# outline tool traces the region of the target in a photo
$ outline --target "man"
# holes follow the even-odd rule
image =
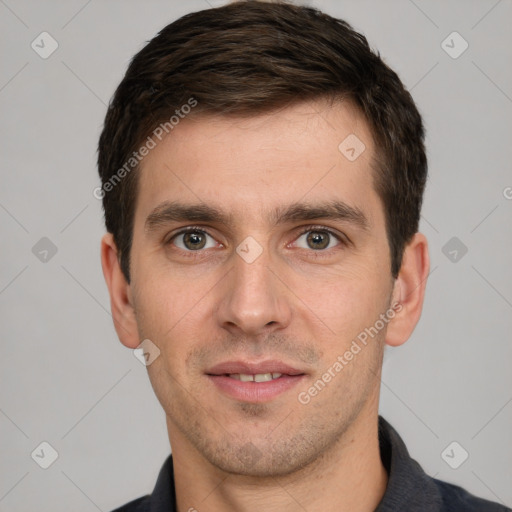
[[[384,345],[399,346],[408,339],[420,317],[429,267],[427,240],[417,230],[427,170],[422,119],[398,77],[348,24],[307,7],[249,1],[190,14],[167,26],[135,56],[109,107],[99,145],[99,169],[107,232],[102,241],[102,266],[110,294],[113,319],[121,342],[131,349],[142,348],[152,386],[165,412],[172,454],[165,462],[153,493],[121,507],[119,511],[399,511],[498,511],[506,508],[477,498],[460,488],[428,477],[410,457],[397,432],[378,413],[379,389]]]

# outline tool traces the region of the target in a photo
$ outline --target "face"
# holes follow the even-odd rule
[[[373,187],[371,161],[375,151],[367,124],[348,103],[330,107],[320,103],[305,103],[276,113],[241,120],[215,116],[184,120],[145,159],[141,168],[133,236],[130,292],[140,340],[149,339],[160,349],[160,355],[148,368],[152,386],[165,411],[173,450],[189,450],[222,470],[239,474],[271,476],[289,474],[322,458],[370,408],[376,413],[383,346],[393,289],[383,206]],[[362,145],[337,146],[352,133],[366,146],[356,159]]]

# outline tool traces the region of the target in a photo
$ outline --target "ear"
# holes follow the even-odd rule
[[[430,264],[426,237],[420,233],[416,233],[404,251],[401,268],[398,276],[395,281],[393,292],[392,307],[395,312],[395,316],[388,324],[385,342],[391,346],[398,346],[406,342],[412,333],[421,315],[426,285]]]
[[[117,248],[111,233],[106,233],[103,237],[101,243],[101,261],[105,280],[110,294],[111,310],[115,328],[121,343],[127,347],[134,349],[140,344],[130,283],[128,284],[120,266]]]

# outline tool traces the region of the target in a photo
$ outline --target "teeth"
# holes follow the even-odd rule
[[[238,380],[245,382],[252,382],[250,381],[259,382],[266,382],[281,377],[282,373],[267,373],[263,374],[257,374],[253,375],[249,374],[230,374],[229,377]]]
[[[265,374],[258,374],[254,375],[254,381],[257,382],[266,382],[272,380],[272,375],[271,373],[267,373]]]

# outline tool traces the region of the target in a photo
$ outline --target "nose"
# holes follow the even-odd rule
[[[278,274],[275,268],[271,268],[271,262],[265,250],[255,261],[249,263],[237,254],[233,255],[233,266],[224,279],[220,290],[219,305],[217,312],[219,325],[223,328],[238,336],[243,335],[253,337],[283,329],[289,325],[291,317],[290,303],[286,288],[276,274]]]

